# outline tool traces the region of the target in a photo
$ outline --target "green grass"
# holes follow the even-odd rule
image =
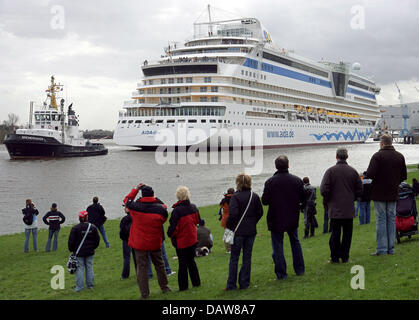
[[[223,231],[218,220],[218,205],[200,208],[200,213],[212,231],[216,245],[209,256],[196,259],[203,286],[178,292],[177,275],[169,277],[169,284],[174,291],[163,295],[158,286],[154,270],[154,276],[150,283],[150,299],[169,300],[203,300],[244,299],[248,300],[295,299],[330,299],[334,300],[353,299],[419,299],[419,279],[417,253],[419,249],[419,234],[410,239],[402,238],[402,244],[396,244],[396,251],[394,255],[377,257],[368,255],[375,250],[375,216],[373,210],[371,216],[371,224],[360,226],[357,217],[354,221],[354,230],[349,264],[328,264],[330,253],[328,244],[329,235],[322,234],[323,216],[320,195],[318,195],[318,215],[319,227],[314,238],[302,239],[303,231],[301,218],[299,232],[307,272],[302,276],[297,276],[293,273],[291,252],[287,236],[285,236],[285,251],[289,276],[287,280],[277,281],[274,272],[270,235],[267,229],[265,216],[259,221],[258,234],[254,245],[252,263],[251,286],[248,290],[222,291],[226,284],[228,270],[229,256],[225,252],[222,240]],[[40,251],[23,253],[24,233],[0,236],[0,299],[70,299],[139,299],[140,295],[136,280],[132,269],[130,279],[121,281],[122,259],[121,241],[119,237],[119,220],[111,220],[106,223],[107,232],[111,245],[109,249],[101,242],[94,259],[95,285],[94,290],[84,290],[78,293],[71,291],[76,281],[65,269],[65,290],[51,290],[50,281],[54,275],[50,273],[52,266],[61,264],[64,268],[68,258],[67,242],[70,227],[63,228],[59,234],[59,251],[47,253],[43,251],[49,233],[45,230],[39,230],[38,243]],[[365,290],[353,290],[350,285],[352,276],[351,269],[355,265],[362,265],[365,271]],[[173,259],[176,252],[167,238],[166,247],[172,269],[178,271],[178,261]],[[414,177],[419,178],[419,170],[409,166],[408,183]]]

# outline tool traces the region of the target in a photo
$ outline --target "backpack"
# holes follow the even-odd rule
[[[23,221],[26,225],[32,225],[33,221],[33,214],[32,210],[28,210],[30,209],[28,208],[22,210],[24,214]]]

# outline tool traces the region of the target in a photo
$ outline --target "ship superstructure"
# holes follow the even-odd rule
[[[124,111],[120,112],[114,138],[117,144],[140,147],[145,150],[155,150],[160,144],[178,146],[204,145],[217,148],[224,135],[231,135],[232,129],[257,131],[262,132],[263,139],[253,139],[242,143],[254,147],[273,147],[330,143],[363,143],[371,134],[379,117],[379,111],[375,96],[380,90],[372,80],[359,74],[359,64],[320,62],[301,57],[274,44],[270,35],[257,18],[241,18],[237,19],[194,23],[194,36],[183,44],[173,43],[164,48],[165,53],[156,61],[145,60],[141,67],[144,76],[133,93],[130,101],[124,103]],[[173,139],[161,138],[168,129],[173,133]],[[198,131],[204,134],[189,134]]]

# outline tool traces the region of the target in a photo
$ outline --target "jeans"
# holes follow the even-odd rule
[[[396,202],[388,202],[374,201],[374,206],[376,217],[376,226],[377,254],[394,254],[394,245],[396,233],[395,217],[396,215]]]
[[[272,256],[275,266],[275,273],[278,279],[287,279],[286,265],[286,261],[284,256],[283,245],[284,232],[271,232],[271,237],[273,252]],[[302,275],[305,270],[303,255],[302,250],[300,243],[298,239],[298,229],[294,229],[287,232],[289,237],[290,242],[292,251],[293,262],[293,266],[294,270],[297,275]]]
[[[77,257],[78,265],[75,275],[76,281],[76,286],[75,290],[76,292],[81,291],[84,287],[84,274],[86,271],[86,285],[88,289],[93,288],[94,284],[93,260],[94,256],[95,255],[90,255],[92,256],[82,257]]]
[[[331,229],[332,231],[329,243],[331,254],[331,258],[332,262],[339,262],[339,257],[343,262],[347,262],[349,258],[349,253],[352,239],[353,225],[353,217],[348,219],[331,219]]]
[[[104,241],[107,248],[111,247],[110,246],[109,242],[108,241],[105,228],[103,224],[99,227],[98,228],[102,236],[103,240]]]
[[[29,242],[30,234],[32,231],[33,243],[33,247],[34,251],[36,251],[38,250],[37,241],[38,230],[37,228],[33,228],[31,229],[25,229],[25,236],[24,251],[27,252],[29,251]]]
[[[58,235],[60,230],[53,230],[49,229],[48,241],[47,242],[45,251],[48,252],[50,251],[51,246],[51,242],[53,235],[54,237],[53,246],[52,250],[55,251],[57,250],[58,246]]]
[[[370,201],[366,202],[360,202],[359,220],[361,225],[364,224],[369,224],[370,222],[370,209],[371,211]]]
[[[359,216],[358,215],[358,212],[360,208],[360,201],[356,201],[355,210],[355,217]]]
[[[123,278],[124,279],[129,277],[130,272],[131,254],[132,254],[135,267],[135,271],[136,269],[136,261],[134,249],[128,246],[128,241],[122,241],[123,259],[123,268],[121,278]]]
[[[195,253],[196,245],[194,245],[189,247],[180,249],[176,249],[179,264],[178,279],[178,283],[180,291],[188,289],[188,272],[191,279],[192,285],[195,287],[200,286],[201,283],[198,269],[194,259],[195,257]]]
[[[164,243],[163,241],[161,251],[162,249],[162,255],[165,266],[165,271],[167,275],[171,274],[172,272],[172,270],[169,264],[169,263],[166,252]],[[149,268],[148,271],[148,277],[151,279],[153,275],[152,268],[152,264],[150,255],[149,254],[148,261]]]
[[[226,289],[232,290],[237,288],[237,278],[238,264],[240,256],[241,250],[243,249],[242,263],[239,274],[238,281],[240,289],[246,289],[250,286],[251,265],[252,251],[255,238],[255,235],[249,236],[237,236],[237,234],[234,238],[234,242],[231,246],[230,260],[229,265],[229,272]]]

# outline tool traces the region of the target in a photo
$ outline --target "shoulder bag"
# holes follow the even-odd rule
[[[231,230],[227,228],[225,228],[225,232],[223,237],[223,241],[228,244],[232,245],[234,242],[234,237],[235,233],[238,229],[248,209],[249,208],[253,193],[254,192],[250,191],[251,194],[250,195],[249,201],[245,210],[243,214],[234,231]]]

